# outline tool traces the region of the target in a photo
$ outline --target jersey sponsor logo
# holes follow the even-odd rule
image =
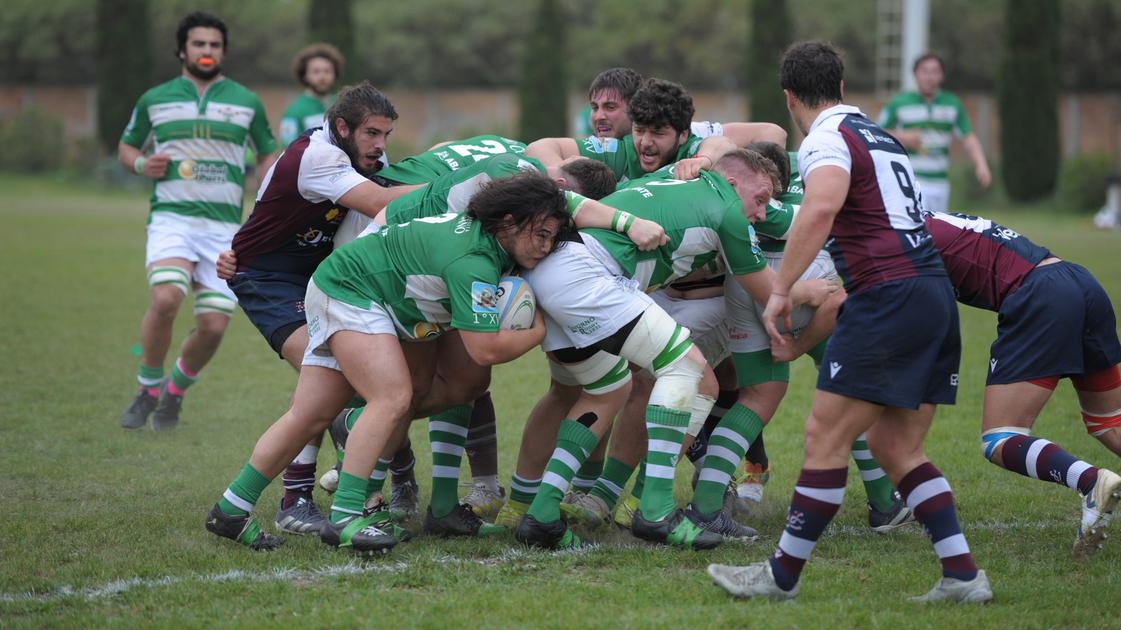
[[[835,377],[843,367],[839,362],[831,362],[829,366],[830,374],[831,379]]]
[[[591,317],[568,327],[574,333],[584,335],[590,335],[599,329],[602,325],[600,321],[594,317]]]
[[[471,287],[471,294],[472,312],[479,313],[493,314],[497,316],[497,307],[499,295],[497,285],[478,281],[473,281]]]
[[[619,151],[619,141],[615,138],[601,138],[594,136],[590,136],[583,141],[586,152],[595,153],[614,153]]]
[[[322,230],[313,227],[308,229],[304,233],[297,235],[297,245],[301,247],[314,247],[328,243],[333,241],[333,237],[325,234]]]
[[[431,338],[439,336],[442,331],[439,325],[431,322],[423,321],[422,322],[418,322],[413,326],[412,335],[414,339],[420,339]]]
[[[330,222],[335,222],[337,218],[341,222],[340,212],[339,208],[333,207],[324,215],[324,219]]]
[[[186,180],[191,180],[202,183],[227,183],[227,170],[225,165],[217,164],[200,164],[194,160],[188,159],[180,162],[177,167],[177,172],[180,178]]]

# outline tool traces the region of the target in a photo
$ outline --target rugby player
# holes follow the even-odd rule
[[[631,125],[630,137],[601,139],[595,136],[584,139],[560,138],[544,138],[531,143],[526,150],[527,154],[540,160],[548,166],[576,156],[587,157],[608,163],[621,184],[628,180],[642,177],[672,163],[678,163],[678,178],[691,180],[701,168],[709,168],[727,151],[757,140],[764,140],[785,144],[786,134],[779,126],[768,123],[731,123],[723,125],[720,133],[702,137],[693,132],[691,125],[694,112],[692,99],[679,84],[658,79],[647,79],[626,105]]]
[[[338,49],[328,43],[316,43],[303,48],[297,55],[293,62],[293,72],[298,82],[304,87],[304,91],[292,102],[284,112],[279,123],[279,134],[282,145],[286,147],[308,130],[324,126],[326,111],[334,99],[332,91],[342,71],[344,59]]]
[[[849,294],[825,353],[805,433],[805,458],[790,506],[785,529],[770,560],[744,567],[710,564],[708,573],[718,585],[737,597],[794,598],[799,591],[800,574],[816,542],[841,505],[847,478],[847,461],[853,440],[866,431],[869,446],[929,535],[942,566],[942,577],[933,589],[916,601],[986,602],[993,598],[986,574],[978,570],[958,522],[951,488],[923,451],[922,444],[937,405],[954,403],[961,346],[953,289],[924,222],[914,176],[904,148],[854,107],[843,105],[843,62],[829,44],[806,42],[793,45],[782,57],[780,79],[793,119],[806,136],[797,155],[805,186],[805,199],[794,223],[763,317],[770,337],[780,345],[785,343],[775,323],[781,317],[790,328],[790,289],[826,243]]]
[[[391,200],[419,187],[385,188],[367,179],[381,168],[386,142],[398,116],[391,102],[368,82],[344,89],[326,116],[330,124],[296,138],[266,175],[251,216],[234,237],[231,250],[219,258],[219,267],[249,318],[279,357],[299,371],[308,340],[303,298],[311,275],[331,251],[334,234],[348,211],[374,216]],[[317,437],[302,450],[284,473],[285,494],[276,517],[277,529],[293,533],[317,533],[325,521],[311,497],[321,436]]]
[[[1108,295],[1089,271],[1079,265],[1059,259],[1018,232],[981,217],[960,214],[924,213],[925,222],[962,304],[998,312],[997,337],[991,347],[982,418],[981,453],[989,462],[1021,475],[1070,487],[1082,496],[1082,517],[1074,545],[1075,556],[1083,560],[1099,550],[1121,494],[1121,475],[1080,460],[1049,440],[1030,436],[1033,424],[1061,378],[1070,378],[1079,399],[1085,430],[1116,454],[1121,455],[1121,377],[1117,365],[1121,358],[1121,350],[1116,331],[1116,318]]]
[[[641,254],[623,235],[603,230],[582,230],[577,240],[525,275],[547,316],[549,331],[543,347],[550,355],[555,384],[584,388],[557,432],[557,446],[527,512],[514,530],[522,543],[549,548],[573,547],[582,544],[559,517],[560,503],[573,476],[603,435],[627,397],[628,360],[657,376],[646,412],[649,453],[647,457],[647,491],[631,528],[638,537],[688,548],[711,548],[724,540],[719,534],[704,531],[699,523],[720,516],[673,509],[672,485],[674,465],[690,421],[703,423],[712,405],[716,382],[700,351],[689,341],[688,334],[645,294],[721,257],[748,290],[765,297],[770,273],[751,241],[753,235],[748,216],[761,213],[775,186],[774,166],[754,152],[736,150],[718,161],[715,174],[706,172],[696,181],[653,180],[619,191],[603,200],[605,205],[616,207],[622,229],[636,216],[652,220],[666,228],[669,241],[649,254]],[[530,466],[537,444],[524,441],[518,467],[520,480],[541,470]],[[527,425],[525,435],[552,435],[545,414],[536,414]]]
[[[247,143],[256,148],[260,173],[271,165],[276,147],[263,106],[255,94],[222,74],[222,64],[228,42],[226,25],[214,15],[195,11],[181,20],[176,31],[177,55],[182,65],[181,76],[148,90],[139,99],[118,146],[118,159],[126,169],[154,181],[147,235],[146,263],[150,293],[149,304],[141,323],[141,359],[138,371],[139,392],[119,419],[123,429],[144,428],[151,414],[154,430],[172,429],[178,424],[184,394],[215,354],[237,303],[233,293],[216,275],[215,259],[229,244],[241,221]],[[193,289],[195,326],[184,339],[169,378],[165,379],[164,361],[171,342],[174,320],[187,293]],[[154,138],[152,152],[146,155],[142,149]]]
[[[396,537],[376,526],[384,517],[378,513],[364,514],[371,474],[381,454],[392,452],[404,436],[418,399],[423,398],[433,379],[435,343],[401,344],[435,328],[455,327],[468,354],[481,366],[511,361],[542,341],[545,331],[541,314],[529,330],[498,330],[497,309],[484,299],[488,288],[493,296],[500,276],[515,266],[534,268],[573,228],[564,194],[546,177],[529,174],[494,182],[474,197],[467,212],[388,226],[375,236],[358,240],[330,255],[311,276],[306,302],[309,342],[290,409],[261,437],[250,460],[206,518],[207,530],[255,549],[274,549],[283,540],[261,532],[251,512],[261,492],[312,436],[322,433],[356,392],[368,402],[347,441],[347,453],[331,512],[331,523],[320,532],[324,543],[365,553],[390,548],[398,542]],[[429,279],[422,295],[407,288],[420,277]]]

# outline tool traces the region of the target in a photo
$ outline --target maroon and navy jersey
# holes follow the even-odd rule
[[[346,152],[332,143],[326,131],[318,129],[300,137],[291,143],[267,174],[261,186],[252,214],[232,240],[239,270],[248,268],[305,275],[310,276],[322,260],[331,253],[334,235],[348,210],[336,202],[350,189],[368,180],[355,171]]]
[[[924,224],[921,212],[921,198],[907,153],[900,143],[873,123],[854,106],[837,105],[822,112],[812,125],[798,152],[798,165],[808,192],[813,191],[808,179],[812,171],[823,166],[841,167],[850,174],[850,186],[844,204],[836,217],[826,246],[849,292],[856,292],[880,283],[923,276],[945,276],[945,271]]]
[[[1034,243],[1019,233],[984,218],[955,213],[924,213],[925,222],[957,294],[958,301],[974,307],[995,311],[999,309],[1006,297],[1013,293],[1039,262],[1052,255],[1049,250]]]

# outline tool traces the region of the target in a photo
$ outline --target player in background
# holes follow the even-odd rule
[[[791,231],[763,318],[770,337],[779,345],[786,343],[775,325],[780,317],[790,328],[790,288],[827,243],[848,295],[826,350],[805,432],[805,457],[788,513],[786,527],[770,560],[744,567],[709,565],[708,573],[718,585],[737,597],[793,598],[798,594],[803,566],[843,500],[852,442],[865,432],[869,446],[927,532],[942,565],[942,577],[934,588],[916,601],[987,602],[993,597],[985,573],[977,568],[959,524],[950,487],[921,447],[937,405],[955,402],[960,343],[954,291],[923,221],[919,196],[905,149],[854,107],[843,104],[843,62],[830,45],[807,41],[788,48],[781,63],[780,79],[792,117],[805,136],[797,157],[806,195]]]
[[[642,177],[672,163],[686,161],[691,171],[708,168],[726,152],[757,140],[765,140],[785,144],[786,134],[779,126],[768,123],[728,123],[721,126],[721,133],[703,137],[694,132],[691,126],[694,111],[692,99],[679,84],[658,79],[647,79],[626,103],[628,117],[631,125],[629,135],[620,139],[592,137],[583,139],[563,138],[546,138],[535,141],[526,148],[527,154],[540,160],[547,165],[559,163],[568,158],[582,156],[603,161],[610,166],[621,184],[630,179]],[[617,129],[623,122],[617,114],[610,124]]]
[[[944,76],[944,65],[940,56],[933,52],[925,52],[912,64],[917,90],[898,93],[892,97],[881,112],[878,125],[898,139],[908,151],[916,176],[921,188],[924,208],[929,211],[947,211],[950,189],[948,174],[952,139],[959,138],[974,167],[974,175],[982,188],[988,188],[992,178],[980,141],[973,132],[963,105],[957,96],[941,89]]]
[[[222,74],[222,65],[228,42],[226,25],[214,15],[195,11],[178,23],[176,53],[182,64],[181,75],[142,94],[118,146],[118,159],[125,168],[154,181],[147,232],[146,263],[151,298],[141,323],[141,359],[138,371],[139,392],[120,418],[121,426],[130,430],[145,427],[150,414],[155,431],[176,427],[185,393],[217,350],[237,303],[233,293],[216,275],[215,261],[219,253],[227,249],[242,220],[246,145],[251,144],[258,155],[259,172],[264,173],[272,163],[276,147],[263,106],[255,94]],[[195,327],[184,339],[169,378],[165,378],[164,361],[171,342],[174,321],[184,297],[193,290]],[[143,151],[151,143],[151,153]]]
[[[1018,232],[983,218],[960,214],[924,213],[925,222],[962,303],[998,313],[997,338],[992,344],[983,408],[981,450],[987,461],[1021,475],[1070,487],[1083,496],[1082,518],[1074,546],[1075,557],[1083,560],[1099,550],[1121,494],[1121,475],[1084,462],[1049,440],[1031,436],[1032,426],[1061,378],[1070,378],[1077,394],[1086,430],[1116,455],[1121,455],[1121,376],[1117,365],[1121,358],[1121,350],[1116,331],[1116,318],[1108,295],[1089,271],[1079,265],[1061,260]]]
[[[306,131],[324,125],[326,111],[331,105],[334,99],[333,89],[343,70],[345,59],[338,49],[328,43],[314,43],[301,50],[293,61],[293,72],[297,80],[304,88],[303,92],[290,104],[281,117],[279,125],[279,134],[282,145],[286,147]]]

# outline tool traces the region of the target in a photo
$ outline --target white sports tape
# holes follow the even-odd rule
[[[158,285],[170,284],[182,291],[185,296],[189,292],[191,276],[186,270],[179,267],[168,266],[166,267],[153,267],[148,274],[148,283],[151,288]]]
[[[681,326],[659,306],[652,304],[643,313],[623,344],[620,353],[623,357],[658,376],[658,372],[670,369],[670,365],[663,366],[657,371],[654,363],[662,353],[675,347],[688,338],[689,330]]]
[[[696,437],[704,425],[715,403],[715,398],[698,393],[694,398],[688,426],[686,432],[689,436]]]
[[[692,414],[694,401],[697,396],[699,384],[701,380],[706,363],[702,362],[695,362],[689,355],[685,354],[666,368],[658,376],[651,393],[648,404],[683,411]]]
[[[1009,437],[1013,435],[1030,435],[1030,429],[1021,427],[1011,426],[1004,426],[991,429],[982,433],[981,438],[980,450],[982,455],[985,459],[990,459],[992,453],[996,447]]]
[[[626,360],[604,351],[597,351],[594,355],[578,363],[562,364],[550,360],[550,371],[557,382],[567,385],[577,384],[582,386],[587,393],[593,395],[603,395],[617,390],[630,383],[631,375]]]
[[[210,291],[196,292],[195,298],[194,315],[212,313],[220,314],[231,318],[237,305],[236,301],[221,293]]]

